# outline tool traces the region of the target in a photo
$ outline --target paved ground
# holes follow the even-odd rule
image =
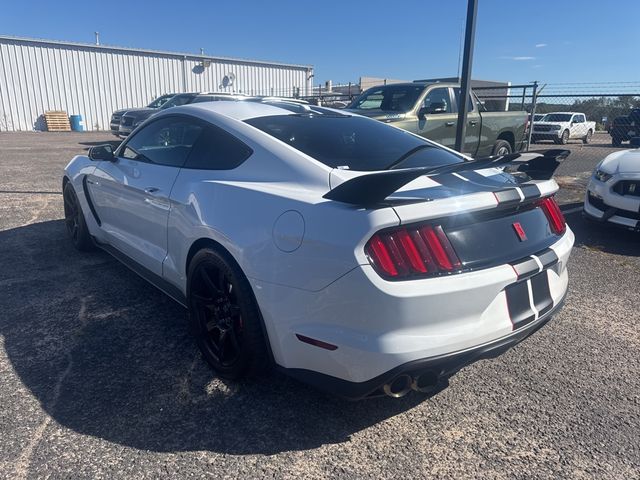
[[[414,393],[400,400],[382,399],[350,403],[331,398],[276,374],[253,383],[227,384],[213,378],[190,339],[183,310],[105,254],[78,254],[66,240],[61,219],[60,171],[73,154],[111,137],[105,134],[0,134],[0,451],[0,478],[105,478],[210,477],[215,478],[290,477],[569,478],[640,478],[640,288],[640,237],[621,231],[586,226],[577,213],[567,217],[578,238],[570,266],[571,286],[565,310],[535,336],[499,358],[476,363],[453,378],[450,387],[429,400]],[[603,146],[574,146],[571,158],[559,170],[560,178],[579,177],[613,149]]]

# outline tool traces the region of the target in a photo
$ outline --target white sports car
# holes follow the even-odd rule
[[[553,180],[532,181],[520,174],[513,176],[500,169],[521,155],[473,160],[393,126],[336,110],[285,102],[218,102],[174,108],[156,115],[135,130],[114,152],[109,145],[91,148],[88,156],[77,156],[66,166],[63,182],[66,228],[78,249],[103,248],[187,308],[194,333],[204,356],[219,375],[230,379],[257,374],[272,365],[301,380],[352,400],[380,394],[400,397],[412,389],[429,393],[444,386],[451,375],[470,362],[500,354],[544,325],[561,306],[567,290],[567,263],[574,239],[553,197],[558,187]]]
[[[607,222],[633,230],[640,231],[640,137],[633,137],[630,144],[637,148],[630,150],[618,151],[609,155],[599,163],[594,171],[587,188],[584,204],[584,212],[587,218],[603,222]]]

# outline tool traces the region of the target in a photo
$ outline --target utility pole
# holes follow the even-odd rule
[[[528,152],[531,144],[534,119],[536,111],[537,100],[538,92],[538,82],[534,80],[533,85],[532,102],[531,113],[531,117],[529,123],[529,128],[527,142],[527,150]]]
[[[455,149],[459,152],[463,153],[466,133],[466,127],[470,90],[472,63],[475,34],[475,27],[477,11],[477,0],[468,0],[466,26],[460,92],[458,106],[458,117],[456,135]]]

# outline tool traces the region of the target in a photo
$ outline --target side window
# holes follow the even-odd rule
[[[426,96],[423,102],[423,107],[425,107],[428,112],[432,111],[440,105],[444,104],[445,109],[443,113],[452,113],[452,107],[449,94],[449,88],[435,88],[430,91]]]
[[[149,124],[138,132],[127,142],[121,155],[126,158],[165,166],[182,167],[196,141],[202,132],[203,128],[199,123],[184,117],[172,117],[161,118]]]
[[[586,120],[584,115],[580,114],[575,116],[575,121],[579,123],[584,123]]]
[[[183,168],[214,170],[227,170],[235,168],[244,162],[253,152],[251,148],[232,135],[217,127],[211,126],[205,126],[202,134],[191,151]]]
[[[473,102],[471,98],[471,94],[470,93],[468,100],[468,104],[467,108],[468,112],[470,112],[474,111],[474,109]],[[460,105],[460,88],[456,88],[454,89],[455,93],[456,105]]]
[[[366,97],[362,98],[357,105],[357,108],[362,109],[380,109],[384,99],[383,90],[378,90],[369,93]]]

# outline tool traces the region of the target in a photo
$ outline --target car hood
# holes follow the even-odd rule
[[[539,125],[548,125],[550,126],[568,123],[570,122],[563,122],[559,121],[551,122],[535,121],[534,124],[534,125],[538,126]]]
[[[143,107],[141,108],[136,108],[120,109],[113,112],[114,115],[123,115],[132,112],[144,111],[151,110],[155,111],[157,109],[151,109],[147,107]]]
[[[600,169],[607,173],[616,174],[640,173],[640,149],[634,149],[630,150],[626,150],[613,153],[605,158],[600,165]]]
[[[158,111],[157,109],[144,108],[137,109],[127,110],[125,114],[128,117],[132,117],[137,120],[145,119],[149,117]]]

